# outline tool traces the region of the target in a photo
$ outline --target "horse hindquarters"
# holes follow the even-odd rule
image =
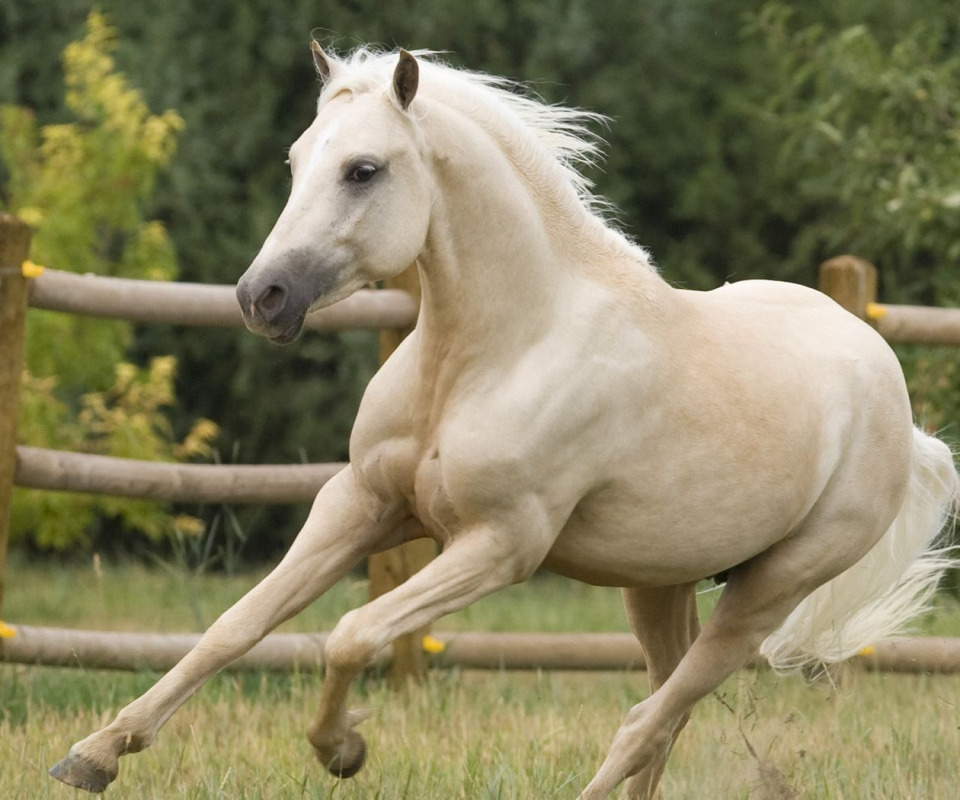
[[[580,796],[580,800],[603,800],[626,777],[655,769],[692,706],[752,657],[760,646],[773,655],[775,666],[795,667],[849,654],[891,632],[919,610],[950,560],[935,551],[923,555],[939,532],[960,487],[948,447],[918,431],[913,434],[913,460],[907,496],[889,529],[868,554],[837,575],[838,564],[854,561],[857,543],[865,536],[875,537],[877,509],[865,501],[870,497],[844,479],[839,482],[843,502],[834,502],[794,536],[789,536],[732,570],[717,606],[698,637],[660,688],[630,711],[615,736],[603,765]],[[844,647],[831,650],[815,634],[836,624],[839,638]],[[648,782],[639,796],[649,798],[655,788]]]
[[[950,449],[941,441],[915,428],[913,435],[912,464],[907,495],[895,519],[879,542],[855,565],[820,587],[803,600],[780,627],[764,641],[760,651],[775,669],[788,670],[841,661],[880,641],[901,631],[907,623],[924,611],[944,572],[958,563],[944,547],[937,548],[937,540],[960,498],[960,485]]]

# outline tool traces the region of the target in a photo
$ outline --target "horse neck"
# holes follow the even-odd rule
[[[431,362],[441,353],[444,361],[483,360],[499,365],[550,332],[552,326],[567,324],[566,316],[583,290],[585,281],[608,285],[612,293],[640,293],[651,299],[665,284],[646,263],[642,253],[592,215],[571,191],[542,194],[514,165],[511,155],[491,135],[450,112],[431,111],[433,160],[439,193],[435,200],[427,242],[419,260],[423,293],[419,332],[422,347],[433,352]]]
[[[436,204],[426,246],[420,258],[423,304],[422,322],[426,330],[449,342],[459,338],[466,342],[484,341],[487,349],[496,348],[499,339],[517,341],[538,334],[549,321],[549,312],[569,278],[562,264],[557,263],[548,240],[525,198],[483,190],[501,187],[484,180],[485,186],[466,184],[475,188],[469,192],[444,192],[440,201]]]

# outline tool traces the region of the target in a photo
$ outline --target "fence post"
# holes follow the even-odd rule
[[[16,461],[16,425],[19,407],[24,353],[24,332],[28,293],[28,281],[22,271],[22,265],[28,259],[31,234],[31,228],[17,217],[0,212],[0,615],[2,611],[5,566],[9,535],[11,502]]]
[[[371,557],[368,562],[369,596],[371,601],[400,585],[432,559],[436,553],[435,543],[428,539],[419,539]],[[429,628],[424,627],[408,635],[400,637],[393,642],[390,676],[393,681],[400,682],[410,679],[418,680],[424,677],[428,662],[422,646],[423,639],[429,632]],[[411,294],[419,301],[421,296],[419,275],[415,264],[398,276],[386,282],[384,288],[401,289]],[[404,329],[389,329],[380,331],[380,359],[381,365],[394,352],[412,328]]]
[[[867,311],[868,305],[876,302],[877,286],[877,271],[875,266],[869,262],[850,255],[843,255],[825,261],[820,265],[818,287],[820,291],[828,295],[844,308],[862,319],[867,319]]]

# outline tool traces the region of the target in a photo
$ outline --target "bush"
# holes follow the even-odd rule
[[[173,110],[152,116],[139,94],[113,66],[114,31],[99,13],[90,13],[84,38],[68,46],[64,53],[66,106],[75,121],[38,127],[31,110],[8,105],[0,108],[0,151],[6,170],[1,205],[36,227],[30,259],[61,270],[163,280],[177,274],[173,248],[161,223],[143,219],[142,204],[153,188],[157,174],[171,158],[183,121]],[[17,425],[21,440],[32,445],[92,453],[162,460],[208,454],[208,443],[217,433],[211,422],[199,421],[183,442],[176,441],[164,412],[174,404],[175,359],[168,357],[155,358],[144,368],[122,361],[134,334],[130,323],[106,322],[47,312],[35,312],[28,315],[21,415]],[[85,541],[96,514],[117,518],[125,527],[156,537],[172,531],[178,523],[159,503],[18,490],[13,497],[12,535],[46,548],[63,548]],[[179,518],[180,526],[196,530],[196,520]]]

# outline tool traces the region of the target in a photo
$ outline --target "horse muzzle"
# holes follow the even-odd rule
[[[302,297],[303,292],[298,290],[287,275],[281,273],[269,279],[249,278],[249,270],[237,284],[236,293],[246,327],[252,332],[262,336],[277,344],[288,344],[298,337],[302,329],[306,312],[313,298]]]

